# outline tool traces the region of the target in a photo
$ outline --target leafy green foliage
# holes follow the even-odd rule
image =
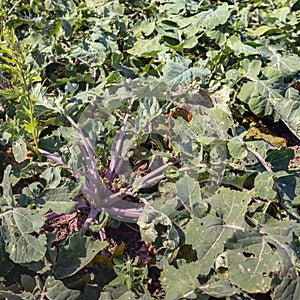
[[[249,136],[250,128],[240,121],[247,116],[284,124],[298,142],[300,137],[299,54],[299,3],[295,0],[278,0],[273,2],[159,1],[54,0],[43,2],[2,0],[0,8],[0,161],[1,192],[0,203],[0,296],[6,299],[132,299],[190,299],[231,298],[252,299],[259,295],[268,299],[299,299],[299,280],[300,190],[299,165],[294,149],[272,145],[262,138]],[[144,267],[137,257],[110,256],[103,234],[108,226],[125,226],[122,222],[138,223],[141,238],[155,249],[151,262]],[[81,206],[90,213],[80,228],[62,238],[59,231],[49,231],[50,213],[59,218],[76,215],[79,198]],[[150,294],[150,267],[160,270],[161,289]]]

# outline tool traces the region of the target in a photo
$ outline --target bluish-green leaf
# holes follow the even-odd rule
[[[26,157],[27,151],[26,147],[26,143],[24,141],[20,136],[16,141],[13,142],[12,149],[13,153],[15,158],[18,163],[22,162]]]
[[[53,271],[56,277],[57,278],[62,279],[70,276],[74,274],[84,267],[97,255],[99,251],[104,249],[108,245],[106,241],[95,240],[93,237],[88,237],[82,236],[79,232],[72,235],[68,240],[68,244],[60,249],[57,260],[54,266]]]
[[[36,261],[42,260],[45,254],[46,250],[46,235],[40,235],[37,237],[33,234],[39,233],[40,229],[44,222],[42,215],[34,211],[30,211],[25,208],[19,207],[14,209],[13,209],[11,213],[5,215],[2,229],[2,233],[4,240],[7,244],[7,250],[10,255],[10,259],[16,263],[28,263]]]

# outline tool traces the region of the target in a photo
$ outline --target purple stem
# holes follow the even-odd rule
[[[59,164],[63,164],[62,159],[60,157],[56,156],[53,154],[47,151],[43,150],[39,148],[39,152],[44,156],[47,157],[47,158],[52,160]]]
[[[105,177],[109,180],[110,184],[111,183],[116,175],[115,169],[117,161],[116,161],[118,156],[119,156],[123,142],[126,127],[129,117],[134,101],[134,99],[131,99],[127,112],[125,116],[123,126],[121,127],[119,137],[117,143],[116,142],[116,147],[111,160],[110,164],[108,168],[108,171]]]
[[[118,164],[117,165],[114,173],[117,175],[118,174],[119,174],[121,168],[125,160],[125,159],[121,157]],[[132,144],[126,149],[126,151],[125,155],[128,155],[126,154],[130,151]]]
[[[91,222],[95,219],[99,212],[98,208],[97,210],[92,204],[90,210],[90,211],[88,216],[84,223],[82,228],[84,232],[87,230]]]
[[[97,177],[98,173],[98,171],[95,159],[94,160],[94,155],[91,149],[85,136],[80,128],[76,123],[70,116],[66,116],[69,121],[77,130],[81,138],[86,151],[87,151],[88,156],[91,164],[91,170],[94,176]],[[95,173],[97,170],[97,174]]]

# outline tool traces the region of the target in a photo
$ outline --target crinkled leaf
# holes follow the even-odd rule
[[[102,64],[104,61],[106,57],[106,52],[105,54],[106,49],[104,45],[101,43],[94,41],[86,41],[88,40],[84,41],[82,46],[77,47],[72,51],[70,55],[75,58],[87,64],[92,67],[98,66]]]
[[[143,239],[148,242],[154,241],[157,237],[158,233],[155,227],[159,224],[166,226],[169,231],[172,227],[172,223],[168,216],[149,205],[146,205],[143,210],[142,214],[138,220],[138,224],[140,228],[141,234]]]
[[[51,167],[47,169],[39,176],[47,181],[47,188],[56,188],[59,184],[61,180],[61,168],[57,167]]]
[[[48,186],[39,194],[38,199],[40,202],[44,203],[44,210],[50,209],[58,213],[69,213],[73,212],[76,208],[77,202],[74,201],[74,198],[80,193],[82,185],[80,181],[76,184],[76,183],[68,179],[64,179],[62,185],[55,188],[49,188]]]

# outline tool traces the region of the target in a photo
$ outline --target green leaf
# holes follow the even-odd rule
[[[274,199],[275,198],[277,194],[273,187],[274,185],[273,175],[267,172],[263,172],[265,173],[260,173],[256,176],[254,184],[254,189],[257,196],[263,199],[270,200]]]
[[[61,168],[59,167],[51,167],[47,169],[39,176],[47,181],[47,188],[56,188],[59,184],[61,180]]]
[[[78,187],[71,190],[70,191],[70,186],[66,185],[67,186],[63,186],[52,189],[46,189],[42,191],[38,198],[40,200],[38,201],[43,201],[45,202],[44,209],[46,210],[50,209],[56,212],[57,213],[71,213],[75,211],[76,210],[77,202],[76,202],[71,198],[73,198],[79,194],[81,189],[79,185]]]
[[[267,163],[271,164],[273,171],[278,171],[283,170],[288,171],[289,163],[294,157],[294,152],[292,149],[288,148],[283,148],[279,149],[276,149],[268,152],[266,159],[265,159]]]
[[[188,299],[192,299],[196,298],[195,290],[199,285],[197,278],[198,274],[199,274],[198,269],[198,263],[192,263],[188,264],[180,263],[177,268],[171,265],[167,265],[161,275],[161,281],[166,291],[166,300]]]
[[[167,49],[166,48],[163,44],[160,43],[160,39],[159,37],[155,37],[155,38],[147,40],[142,39],[138,39],[135,43],[133,47],[126,51],[130,54],[139,57],[157,57],[158,53],[163,51]]]
[[[30,262],[42,260],[45,254],[46,250],[46,236],[44,235],[35,236],[34,233],[39,233],[40,229],[44,222],[44,219],[42,215],[33,211],[30,211],[25,208],[19,207],[14,209],[11,213],[5,215],[2,230],[3,239],[7,244],[7,250],[10,255],[10,259],[16,263],[30,263]]]
[[[272,115],[274,111],[274,101],[282,103],[282,97],[279,90],[275,88],[283,85],[282,77],[283,76],[279,75],[269,79],[263,80],[252,78],[252,81],[243,84],[237,96],[241,101],[249,105],[250,110],[258,116],[263,116]]]
[[[285,299],[289,295],[293,295],[292,299],[296,299],[300,292],[298,270],[297,272],[299,261],[299,245],[297,236],[300,234],[300,225],[293,221],[283,221],[271,220],[266,224],[262,225],[261,231],[266,240],[272,247],[273,253],[276,258],[278,268],[279,267],[280,271],[276,273],[277,279],[278,280],[276,286],[274,293],[274,299]]]
[[[278,258],[276,253],[267,242],[259,232],[255,231],[253,232],[237,232],[234,237],[225,244],[228,249],[228,251],[226,256],[228,261],[228,272],[230,277],[231,283],[248,293],[267,293],[271,288],[276,274],[280,269],[278,262]]]
[[[246,157],[248,153],[247,148],[246,150],[245,142],[241,139],[246,135],[244,134],[240,135],[242,136],[238,136],[231,139],[227,144],[229,152],[232,157],[236,159],[242,159]]]
[[[221,188],[211,200],[209,203],[216,212],[216,216],[210,214],[205,217],[200,219],[196,218],[193,219],[187,224],[185,234],[187,244],[191,244],[193,248],[197,251],[197,255],[199,262],[199,273],[203,275],[207,275],[212,267],[217,257],[223,250],[225,241],[229,238],[232,237],[235,232],[240,230],[244,230],[247,226],[244,219],[248,204],[250,201],[250,196],[246,193],[238,192],[223,188]]]
[[[212,30],[219,25],[221,25],[225,24],[229,17],[231,13],[231,11],[230,11],[227,3],[223,3],[222,5],[218,6],[215,10],[211,9],[206,11],[201,12],[197,15],[195,17],[196,26],[199,27],[199,26],[204,28],[208,30]]]
[[[241,42],[240,38],[234,35],[232,37],[227,40],[227,46],[234,51],[234,53],[238,56],[240,56],[242,54],[247,56],[252,55],[258,54],[258,52],[255,48]]]
[[[105,60],[106,56],[106,52],[105,54],[106,49],[104,45],[102,43],[91,41],[85,40],[87,41],[84,41],[82,46],[78,46],[69,54],[73,57],[87,64],[92,67],[98,66],[102,64]]]
[[[26,157],[27,151],[26,147],[26,143],[24,141],[20,136],[16,141],[13,142],[12,146],[12,150],[15,158],[18,163],[22,162]]]
[[[181,84],[191,84],[196,78],[200,78],[203,81],[210,73],[209,69],[204,69],[197,67],[190,67],[191,60],[184,58],[178,55],[176,61],[171,60],[167,60],[167,61],[162,70],[163,71],[163,75],[160,80],[166,83],[173,89]]]
[[[199,183],[193,178],[192,178],[186,174],[181,178],[181,179],[176,182],[176,194],[179,199],[186,209],[190,211],[190,213],[193,213],[194,209],[195,206],[201,202],[202,202],[201,192]]]
[[[54,280],[56,279],[52,276],[48,276],[45,283],[45,293],[48,299],[51,300],[76,300],[80,299],[80,292],[81,291],[68,289],[63,283],[63,282],[59,280]]]
[[[153,207],[149,205],[146,205],[143,210],[142,214],[138,220],[138,224],[140,227],[141,234],[143,239],[147,242],[155,241],[155,240],[158,236],[158,232],[156,228],[157,225],[160,224],[168,228],[168,232],[170,232],[172,228],[172,223],[168,216],[161,212],[157,210]]]
[[[54,264],[53,271],[57,279],[62,279],[73,275],[84,267],[97,255],[99,251],[104,249],[108,245],[106,241],[102,241],[96,240],[92,237],[88,237],[82,236],[79,232],[72,235],[68,240],[68,244],[60,249],[56,263]]]
[[[297,55],[289,53],[285,53],[281,54],[276,47],[272,47],[270,44],[268,47],[259,47],[259,51],[261,55],[269,60],[268,66],[278,70],[282,74],[288,77],[288,76],[292,76],[298,72],[300,71],[300,63]]]
[[[212,277],[209,283],[203,286],[198,287],[204,292],[204,293],[210,296],[218,298],[223,297],[229,297],[234,295],[240,293],[240,290],[234,287],[229,281],[221,279],[219,281],[218,278],[214,278]]]
[[[6,206],[9,208],[13,207],[15,204],[15,200],[13,194],[9,176],[10,176],[11,171],[12,167],[11,165],[8,165],[5,169],[4,171],[3,180],[1,184],[2,190],[3,188],[3,193],[1,197],[0,196],[1,210]]]
[[[280,118],[287,126],[291,131],[294,135],[300,139],[300,101],[290,100],[283,98],[270,98],[269,101],[276,113]]]

